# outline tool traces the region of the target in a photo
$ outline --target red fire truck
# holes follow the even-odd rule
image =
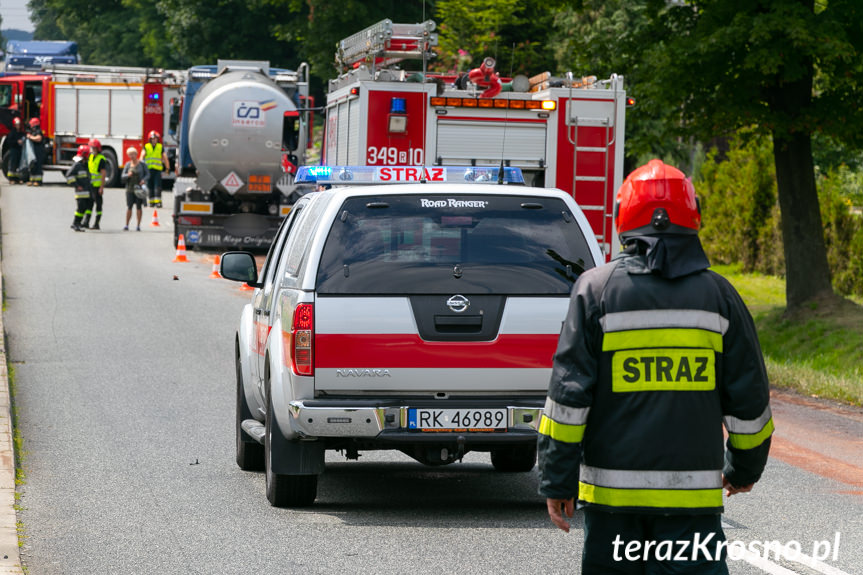
[[[528,185],[557,188],[571,193],[587,217],[607,259],[619,249],[613,229],[613,198],[622,181],[626,97],[622,76],[614,75],[607,79],[565,77],[556,78],[547,73],[530,78],[519,76],[512,79],[502,78],[494,71],[494,59],[486,58],[481,67],[461,76],[406,72],[396,65],[406,60],[422,60],[424,66],[434,55],[432,48],[437,44],[434,21],[417,24],[398,24],[386,19],[339,42],[336,60],[344,73],[329,82],[326,110],[327,116],[322,164],[329,165],[439,165],[510,166],[522,168]]]
[[[2,140],[3,173],[7,173],[8,145],[5,139],[15,117],[20,117],[26,127],[30,118],[39,118],[46,138],[45,169],[62,169],[70,164],[79,144],[86,143],[92,138],[99,139],[108,165],[108,185],[116,185],[119,179],[119,166],[128,159],[124,151],[131,146],[140,148],[151,130],[161,133],[165,147],[171,156],[176,145],[168,131],[170,107],[165,101],[177,95],[182,82],[182,73],[155,69],[139,68],[72,65],[54,65],[46,68],[43,73],[0,76],[0,136]]]

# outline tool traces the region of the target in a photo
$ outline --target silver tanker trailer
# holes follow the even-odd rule
[[[172,105],[172,126],[178,133],[177,178],[174,185],[174,242],[182,233],[187,246],[213,247],[266,248],[272,241],[282,218],[289,212],[295,190],[293,179],[296,167],[305,160],[309,128],[306,111],[309,92],[307,65],[302,64],[298,71],[271,68],[267,62],[220,61],[217,66],[195,66],[189,70],[181,95]]]

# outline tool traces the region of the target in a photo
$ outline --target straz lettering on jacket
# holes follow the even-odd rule
[[[605,333],[603,340],[603,351],[611,353],[612,391],[620,393],[646,391],[709,391],[716,388],[716,354],[722,352],[722,335],[717,331],[710,330],[708,322],[683,322],[687,327],[675,327],[667,319],[651,326],[649,322],[636,322],[637,329],[625,329],[623,325],[618,330]],[[693,312],[693,316],[698,316],[700,312]]]

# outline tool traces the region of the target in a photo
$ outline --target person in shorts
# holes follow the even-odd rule
[[[132,213],[132,208],[137,206],[137,231],[141,231],[142,207],[147,194],[146,185],[149,173],[147,166],[139,159],[138,150],[134,147],[128,147],[127,154],[129,161],[124,165],[120,180],[125,184],[127,210],[124,231],[128,231]]]

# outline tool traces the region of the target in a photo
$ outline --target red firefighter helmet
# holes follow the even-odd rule
[[[78,147],[77,151],[77,155],[81,158],[83,159],[87,158],[90,154],[90,147],[82,144]]]
[[[39,118],[35,117],[34,117],[29,120],[29,124],[31,127],[35,127],[40,126],[40,122]]]
[[[149,132],[148,136],[148,140],[153,140],[151,139],[155,138],[158,140],[162,139],[161,138],[160,133],[154,130]]]
[[[15,117],[13,120],[13,125],[17,127],[21,126],[22,121],[21,120],[19,117]]]
[[[97,153],[101,152],[102,148],[101,143],[98,139],[94,138],[93,138],[88,141],[89,148]]]
[[[622,240],[629,236],[662,232],[675,233],[697,233],[701,223],[700,209],[693,185],[681,171],[658,160],[654,159],[630,173],[618,191],[614,208],[614,220],[616,229]]]

